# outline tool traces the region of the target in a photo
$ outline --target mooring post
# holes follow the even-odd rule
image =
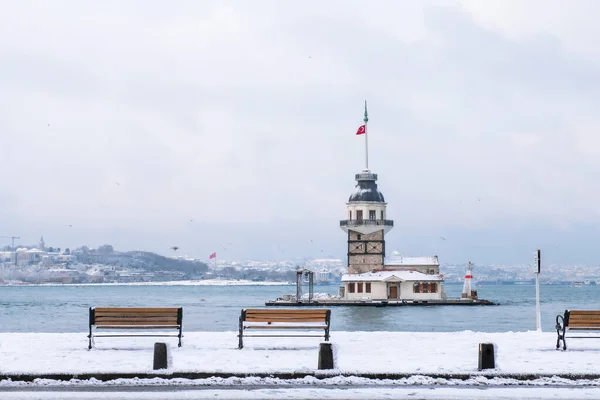
[[[154,370],[163,369],[168,369],[168,355],[167,344],[158,342],[154,344],[154,357],[153,368]]]
[[[495,347],[493,343],[480,343],[479,347],[478,370],[489,369],[495,369],[495,355],[494,353]]]
[[[318,370],[330,369],[334,369],[334,362],[333,351],[331,343],[320,343],[318,361]]]

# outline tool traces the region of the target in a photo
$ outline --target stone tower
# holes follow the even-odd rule
[[[364,168],[360,173],[355,175],[356,185],[357,190],[350,197],[347,203],[347,219],[340,221],[340,227],[347,233],[348,253],[348,273],[361,273],[383,268],[385,255],[385,234],[393,228],[393,221],[386,219],[386,203],[382,194],[377,187],[377,175]]]

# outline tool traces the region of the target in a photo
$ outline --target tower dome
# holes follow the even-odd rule
[[[379,190],[376,183],[377,175],[367,170],[363,170],[361,173],[354,175],[357,182],[356,186],[357,190],[350,196],[348,201],[349,203],[366,202],[371,202],[386,203],[383,194]]]

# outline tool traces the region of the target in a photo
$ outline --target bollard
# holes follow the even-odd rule
[[[330,369],[334,369],[334,364],[333,351],[331,343],[320,343],[318,361],[318,370]]]
[[[479,351],[478,370],[489,369],[495,369],[495,364],[494,343],[479,343]]]
[[[167,347],[166,343],[154,343],[154,359],[153,368],[154,370],[163,369],[168,369],[168,360]]]

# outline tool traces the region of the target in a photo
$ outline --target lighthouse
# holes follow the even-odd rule
[[[393,251],[391,256],[386,256],[386,245],[385,236],[394,226],[393,220],[387,218],[387,203],[377,184],[378,176],[369,169],[367,125],[369,121],[366,101],[363,123],[358,129],[355,135],[364,135],[365,143],[365,167],[355,177],[355,191],[350,196],[346,204],[346,219],[340,221],[340,226],[347,236],[347,255],[348,271],[341,276],[343,285],[340,289],[340,296],[346,300],[418,301],[441,300],[445,298],[443,277],[439,273],[439,263],[437,256],[423,257],[404,257]]]
[[[340,221],[340,226],[347,234],[348,273],[361,273],[383,268],[385,257],[385,236],[393,227],[393,221],[386,219],[386,208],[387,204],[377,186],[377,175],[364,168],[360,173],[355,175],[356,185],[356,190],[349,198],[347,204],[347,219]]]
[[[360,173],[355,174],[356,188],[355,192],[351,194],[346,204],[347,208],[347,219],[340,221],[340,227],[347,233],[347,246],[348,274],[358,274],[383,268],[385,260],[385,236],[393,227],[393,221],[386,219],[386,203],[383,195],[377,185],[377,174],[370,172],[368,165],[368,140],[367,131],[368,117],[367,104],[365,100],[364,125],[360,126],[356,134],[365,136],[365,167]]]

